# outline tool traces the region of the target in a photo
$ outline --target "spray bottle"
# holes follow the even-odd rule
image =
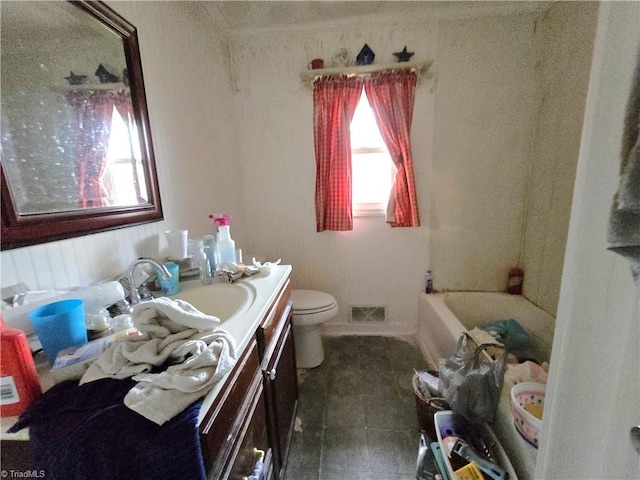
[[[220,264],[229,263],[237,263],[236,256],[235,244],[230,235],[230,228],[228,224],[229,220],[233,217],[227,214],[213,214],[208,217],[213,219],[214,223],[218,225],[218,230],[216,242],[218,261]]]

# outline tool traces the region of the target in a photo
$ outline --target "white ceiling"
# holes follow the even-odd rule
[[[428,0],[406,1],[393,0],[379,1],[361,1],[296,0],[282,1],[258,0],[216,0],[202,2],[209,12],[221,20],[231,30],[243,30],[264,28],[311,25],[359,17],[378,17],[391,15],[432,16],[441,16],[510,13],[516,11],[524,11],[541,10],[548,7],[551,2],[518,0],[512,1],[448,1]]]

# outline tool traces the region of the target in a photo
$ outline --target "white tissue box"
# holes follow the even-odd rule
[[[69,380],[80,379],[91,364],[105,351],[114,343],[127,337],[140,335],[136,328],[131,328],[102,338],[97,339],[81,345],[70,347],[59,352],[51,370],[51,376],[56,383]]]

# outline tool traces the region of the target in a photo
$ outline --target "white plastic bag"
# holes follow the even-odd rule
[[[503,384],[507,358],[507,351],[503,346],[494,344],[483,344],[478,346],[465,331],[459,339],[456,353],[449,358],[441,367],[439,376],[443,395],[453,410],[463,415],[469,422],[476,424],[492,421],[499,401]],[[497,359],[493,360],[484,352],[489,348],[495,351],[502,351]]]

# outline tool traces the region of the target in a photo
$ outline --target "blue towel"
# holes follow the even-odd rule
[[[197,424],[201,401],[197,401],[167,422],[160,426],[138,414],[124,405],[123,400],[126,394],[136,383],[130,379],[119,380],[107,378],[79,386],[77,381],[66,382],[56,385],[44,394],[23,414],[11,431],[17,431],[25,427],[30,427],[30,442],[34,470],[45,470],[47,479],[82,480],[120,480],[124,478],[132,480],[197,480],[206,478]]]

